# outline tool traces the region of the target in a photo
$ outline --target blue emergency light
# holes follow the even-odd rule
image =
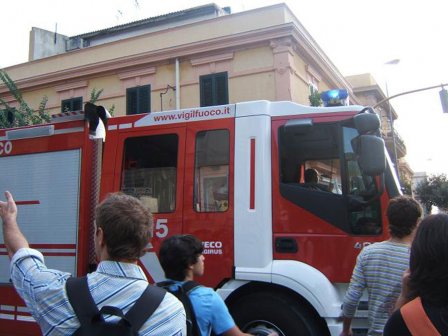
[[[321,93],[321,98],[323,102],[323,105],[327,107],[330,106],[343,106],[348,105],[348,91],[345,89],[335,89],[331,90],[325,91]]]

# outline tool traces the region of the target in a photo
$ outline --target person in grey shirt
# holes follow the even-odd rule
[[[369,302],[368,315],[369,330],[367,335],[372,336],[382,335],[385,324],[392,311],[401,290],[401,283],[402,275],[409,265],[410,246],[418,223],[422,215],[422,209],[419,203],[409,196],[399,196],[389,201],[387,212],[389,223],[390,240],[376,243],[367,246],[359,253],[348,289],[343,302],[343,330],[340,335],[345,336],[351,335],[351,322],[364,289],[367,289]]]

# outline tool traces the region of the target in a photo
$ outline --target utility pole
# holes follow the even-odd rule
[[[395,133],[393,116],[392,111],[392,107],[390,102],[388,87],[387,81],[386,83],[386,98],[389,98],[387,101],[388,103],[388,113],[390,129],[392,139],[393,151],[393,161],[396,174],[398,179],[400,180],[398,165],[397,161],[398,161],[397,151],[396,142],[396,138]]]
[[[397,177],[400,182],[400,177],[398,163],[397,146],[396,142],[396,138],[394,126],[394,120],[390,100],[388,100],[388,113],[390,129],[392,140],[393,151],[392,156],[393,154],[392,160],[396,174]],[[395,65],[399,64],[400,60],[400,59],[397,58],[384,63],[384,65]],[[385,83],[386,87],[386,98],[389,98],[388,80],[386,79]]]

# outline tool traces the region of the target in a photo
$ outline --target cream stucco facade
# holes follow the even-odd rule
[[[151,84],[151,112],[176,109],[176,94],[179,100],[179,108],[200,106],[199,76],[227,71],[229,103],[261,99],[274,100],[289,100],[308,105],[309,85],[313,84],[321,91],[331,88],[345,88],[349,91],[351,103],[358,103],[357,97],[353,95],[351,87],[286,5],[280,4],[234,14],[219,15],[212,18],[208,16],[201,20],[162,24],[176,13],[167,14],[160,20],[161,24],[136,36],[120,34],[121,27],[114,27],[114,40],[105,43],[89,46],[16,65],[5,69],[20,89],[30,107],[36,108],[44,95],[48,97],[47,109],[53,114],[61,112],[61,100],[80,97],[87,102],[93,89],[104,89],[97,103],[107,107],[115,106],[114,115],[126,114],[126,89]],[[12,105],[16,104],[6,87],[0,85],[0,96]],[[95,35],[108,35],[110,29]],[[133,24],[134,30],[140,26],[138,22]],[[177,86],[178,90],[169,89]]]

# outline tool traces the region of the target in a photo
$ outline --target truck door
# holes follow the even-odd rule
[[[161,281],[164,275],[155,254],[159,249],[161,240],[170,235],[182,233],[182,215],[185,161],[185,127],[166,127],[162,129],[141,130],[135,131],[135,129],[120,134],[118,138],[117,155],[114,182],[114,189],[139,198],[150,210],[154,216],[154,232],[152,242],[152,251],[144,256],[141,261],[149,277],[156,281]]]
[[[184,233],[192,233],[204,242],[205,274],[203,278],[197,280],[208,286],[215,287],[224,279],[232,277],[233,257],[233,166],[234,119],[220,119],[189,123],[187,127],[186,142],[186,153],[184,195]]]
[[[362,173],[352,146],[352,141],[358,134],[350,119],[338,122],[324,117],[314,119],[313,125],[306,130],[302,128],[289,133],[283,122],[274,121],[274,139],[279,141],[274,148],[273,191],[274,238],[276,242],[275,259],[296,259],[317,268],[333,282],[348,282],[351,274],[356,256],[364,245],[384,239],[387,233],[383,228],[384,219],[382,210],[386,205],[385,195],[381,198],[374,198],[379,187],[375,179]],[[319,173],[314,181],[307,179],[310,172]]]

